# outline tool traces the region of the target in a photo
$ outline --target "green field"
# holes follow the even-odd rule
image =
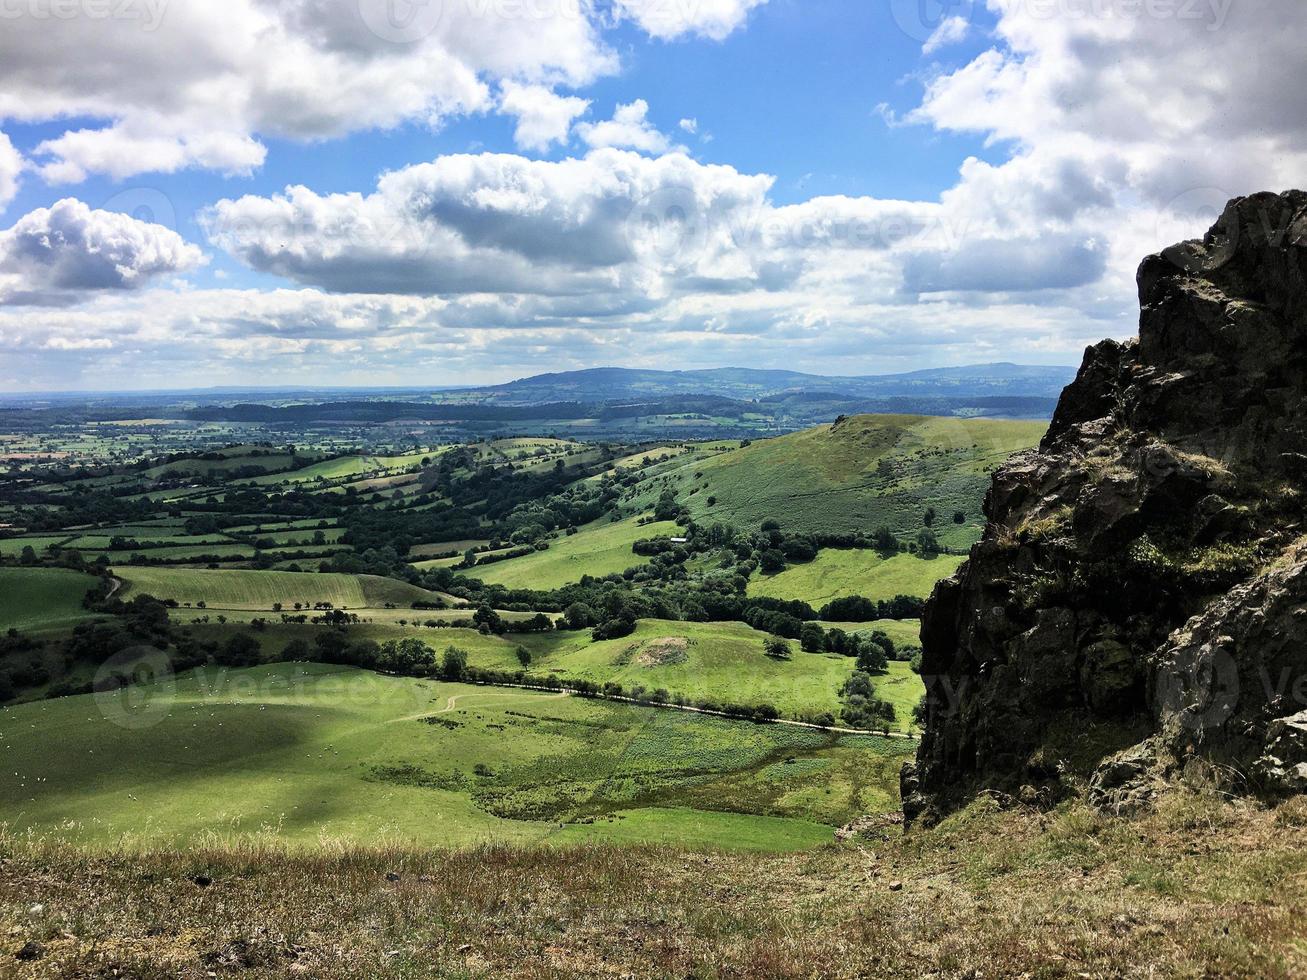
[[[942,545],[964,551],[978,540],[984,523],[980,508],[990,472],[1015,452],[1037,444],[1047,423],[886,415],[851,417],[836,424],[757,442],[743,449],[688,463],[675,470],[671,485],[697,522],[719,521],[753,530],[766,520],[777,520],[786,532],[870,533],[883,524],[906,541],[922,530],[924,509],[934,507],[940,516],[934,528]],[[657,483],[637,503],[648,506],[663,486]],[[964,515],[964,524],[953,524],[950,517],[959,509]]]
[[[63,568],[0,568],[0,631],[15,629],[30,631],[70,626],[91,616],[81,605],[86,593],[98,583],[94,576]]]
[[[593,524],[579,530],[578,534],[551,540],[549,550],[468,570],[462,573],[485,582],[513,588],[547,590],[577,582],[585,575],[599,577],[619,573],[647,562],[632,552],[632,546],[637,540],[673,536],[681,532],[679,526],[671,522],[658,522],[642,526],[633,518],[621,522]]]
[[[850,596],[863,596],[874,599],[889,599],[899,595],[928,598],[937,582],[952,575],[966,559],[962,556],[940,555],[927,559],[904,553],[883,559],[876,551],[825,549],[811,562],[794,565],[775,575],[765,576],[758,573],[750,583],[748,593],[752,596],[765,596],[806,601],[817,609],[833,599]]]
[[[203,601],[211,608],[266,611],[279,602],[289,610],[295,602],[309,606],[325,602],[341,609],[383,608],[387,603],[406,607],[417,601],[435,601],[434,594],[397,580],[370,576],[243,570],[204,570],[179,568],[123,567],[114,572],[125,584],[123,598],[138,594],[148,594],[162,600],[174,600],[185,605]]]
[[[552,695],[415,681],[315,665],[279,665],[234,672],[196,672],[167,685],[15,706],[0,714],[0,820],[14,830],[53,830],[92,843],[185,842],[205,833],[267,832],[312,846],[323,836],[364,841],[400,838],[443,847],[489,841],[544,843],[610,839],[763,850],[803,849],[832,839],[833,828],[857,816],[895,808],[897,769],[909,744],[863,736],[836,736],[788,726],[769,726]]]
[[[796,641],[791,660],[775,660],[764,655],[765,635],[741,623],[692,623],[649,620],[640,622],[633,636],[594,643],[587,633],[560,632],[511,638],[533,652],[530,672],[543,677],[552,672],[568,678],[642,685],[650,690],[662,689],[694,699],[704,698],[747,705],[772,704],[786,717],[794,718],[828,711],[839,716],[838,690],[853,671],[853,661],[843,656],[801,653]],[[901,689],[895,697],[883,696],[905,706],[899,713],[899,729],[906,728],[913,708],[925,690],[905,664],[890,664],[894,673],[880,683]]]

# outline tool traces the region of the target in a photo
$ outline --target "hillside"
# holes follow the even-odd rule
[[[281,839],[311,846],[324,837],[363,843],[385,838],[441,847],[497,842],[561,844],[603,840],[693,843],[707,848],[784,851],[832,841],[835,828],[869,809],[890,811],[904,743],[862,736],[844,736],[538,693],[393,678],[330,666],[282,664],[224,675],[201,672],[111,695],[69,697],[0,711],[0,743],[4,752],[0,799],[25,801],[5,814],[9,829],[71,834],[84,843],[193,844],[210,832],[255,833],[273,828]],[[15,737],[37,725],[60,736],[52,740]]]
[[[916,416],[858,416],[774,439],[756,441],[744,448],[679,468],[652,489],[672,488],[697,522],[719,521],[754,530],[770,518],[790,532],[868,534],[882,525],[909,541],[923,528],[923,515],[930,506],[938,512],[933,528],[944,546],[962,550],[979,539],[984,520],[979,510],[990,473],[1012,453],[1036,445],[1046,426],[1037,422],[950,419]],[[963,524],[953,523],[953,514],[962,512]]]

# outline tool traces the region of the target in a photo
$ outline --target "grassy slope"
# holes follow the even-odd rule
[[[13,828],[64,829],[87,841],[192,839],[203,831],[274,831],[284,838],[311,844],[321,833],[363,841],[387,835],[442,846],[492,840],[540,843],[560,839],[690,840],[704,845],[787,850],[831,839],[831,828],[869,807],[884,810],[895,806],[893,774],[904,753],[903,744],[865,737],[835,737],[784,726],[764,726],[545,694],[414,681],[316,665],[278,665],[231,673],[212,670],[181,677],[173,690],[151,687],[99,698],[83,696],[8,708],[0,714],[0,820]],[[597,817],[597,822],[573,824],[560,834],[560,823]],[[491,775],[475,775],[478,764],[490,767]]]
[[[0,632],[13,628],[26,631],[50,629],[72,625],[91,616],[82,606],[83,597],[96,583],[96,577],[67,569],[51,568],[0,568]]]
[[[551,541],[549,550],[468,570],[464,574],[491,584],[500,584],[511,588],[552,589],[576,582],[584,575],[599,577],[622,572],[647,561],[632,552],[632,545],[639,539],[674,536],[681,531],[673,522],[662,522],[641,526],[636,518],[617,523],[600,522],[583,528],[575,535]]]
[[[432,601],[434,594],[396,580],[370,576],[243,570],[208,570],[171,568],[125,567],[115,572],[125,583],[124,597],[144,593],[163,599],[174,599],[184,604],[205,601],[210,608],[268,610],[279,601],[289,610],[296,601],[310,606],[319,602],[329,602],[338,608],[356,609],[384,606],[387,602],[406,607],[415,601]]]
[[[216,843],[194,852],[87,854],[60,844],[1,837],[0,926],[9,956],[30,940],[45,946],[44,960],[10,967],[33,975],[126,976],[280,975],[288,971],[329,979],[387,974],[429,977],[851,978],[950,977],[1287,977],[1307,974],[1307,843],[1300,800],[1266,810],[1181,797],[1144,820],[1104,819],[1073,802],[1048,815],[981,804],[929,832],[886,829],[854,844],[798,855],[692,853],[676,848],[475,849],[452,854],[388,846],[300,855],[261,842]],[[207,889],[190,883],[201,873],[214,881]]]
[[[1035,445],[1046,427],[1044,423],[992,420],[967,420],[912,416],[855,416],[841,423],[755,443],[743,449],[687,464],[676,471],[671,483],[698,522],[718,520],[752,529],[772,518],[790,532],[869,532],[882,524],[909,540],[921,529],[925,507],[934,505],[940,516],[936,529],[942,544],[962,550],[977,541],[983,525],[979,510],[990,472],[1013,452]],[[968,515],[964,525],[955,525],[949,520],[956,509]],[[890,470],[884,475],[877,473],[879,460],[886,459]],[[652,499],[664,486],[657,483],[647,491]]]
[[[817,608],[836,598],[859,595],[877,599],[887,599],[899,595],[928,597],[938,581],[953,574],[965,559],[961,556],[941,555],[927,560],[905,553],[884,559],[874,551],[825,549],[814,561],[789,567],[783,572],[770,576],[756,574],[748,589],[750,595],[803,600]]]

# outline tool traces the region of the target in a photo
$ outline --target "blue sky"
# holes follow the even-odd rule
[[[1262,0],[1164,0],[1147,15],[1122,0],[602,0],[444,0],[437,20],[400,44],[371,28],[389,0],[236,0],[221,13],[177,0],[127,0],[137,18],[97,19],[88,0],[63,20],[41,15],[53,0],[23,0],[0,37],[0,390],[247,383],[449,384],[587,366],[751,366],[868,373],[991,360],[1070,364],[1088,341],[1133,332],[1132,270],[1145,253],[1202,231],[1225,197],[1294,182],[1301,169],[1301,114],[1280,100],[1268,110],[1270,58],[1291,78],[1303,60],[1283,22],[1303,15]],[[1176,88],[1170,80],[1200,64],[1210,84]]]

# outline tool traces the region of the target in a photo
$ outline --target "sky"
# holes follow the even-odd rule
[[[454,385],[596,366],[785,368],[845,376],[994,361],[1074,365],[1087,344],[1136,332],[1135,271],[1144,255],[1204,232],[1232,196],[1307,184],[1307,5],[1297,0],[223,0],[0,0],[0,391],[157,389],[225,385]]]

